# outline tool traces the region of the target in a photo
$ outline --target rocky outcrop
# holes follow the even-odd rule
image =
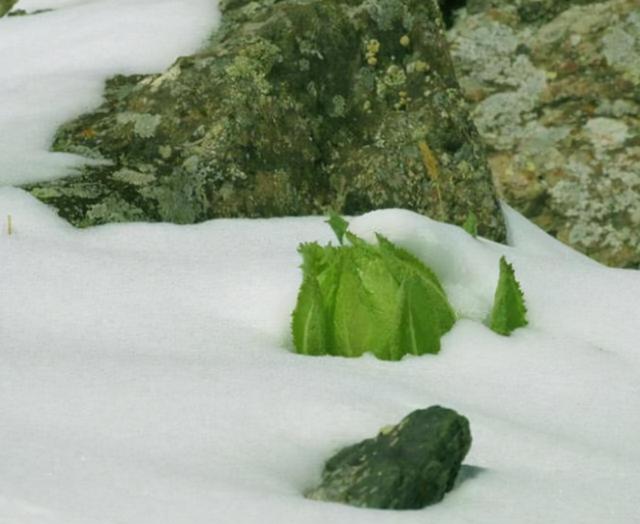
[[[398,425],[385,429],[376,437],[343,449],[326,463],[321,484],[306,495],[309,499],[344,503],[356,506],[383,509],[417,509],[438,502],[452,489],[463,460],[471,446],[471,436],[468,420],[452,410],[438,406],[433,406],[427,409],[416,410],[403,419]]]
[[[504,228],[482,145],[456,81],[443,32],[443,23],[435,0],[363,0],[263,1],[222,0],[223,22],[206,49],[197,55],[181,58],[167,71],[159,75],[116,77],[108,82],[103,106],[62,127],[55,140],[54,150],[83,154],[103,162],[83,169],[78,176],[28,186],[35,196],[59,209],[60,214],[79,227],[109,222],[144,220],[190,223],[216,217],[260,217],[325,213],[329,208],[348,215],[386,207],[405,207],[459,225],[472,211],[478,216],[480,234],[496,240],[504,239]]]
[[[597,3],[592,0],[470,0],[449,34],[452,55],[465,96],[473,104],[472,117],[490,149],[489,158],[497,188],[507,201],[539,225],[565,242],[606,264],[627,267],[640,267],[640,11],[637,0],[611,0]]]

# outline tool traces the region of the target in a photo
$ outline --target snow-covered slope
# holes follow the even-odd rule
[[[385,363],[370,357],[355,359],[303,357],[292,353],[288,322],[300,280],[298,242],[333,238],[329,228],[320,217],[261,220],[217,220],[195,226],[132,224],[75,230],[22,190],[5,187],[0,189],[0,524],[269,524],[273,523],[424,524],[634,524],[640,502],[640,345],[640,271],[606,269],[556,242],[506,207],[510,247],[472,238],[460,230],[404,211],[389,209],[354,219],[351,229],[368,239],[377,230],[417,254],[438,272],[454,305],[464,317],[444,339],[442,353]],[[45,151],[58,124],[98,103],[103,79],[111,74],[158,70],[198,45],[209,29],[216,3],[203,0],[21,0],[22,8],[58,7],[55,12],[0,20],[0,184],[59,175],[75,159]],[[420,511],[398,512],[373,511],[305,500],[300,493],[318,481],[324,460],[340,447],[373,435],[382,426],[394,423],[412,410],[438,403],[458,410],[471,420],[474,442],[456,489],[440,504]],[[530,325],[507,338],[492,333],[480,322],[488,313],[502,254],[512,261],[528,301]],[[12,216],[13,234],[7,235],[7,214]]]
[[[56,129],[63,123],[100,104],[105,79],[117,73],[124,74],[160,72],[170,65],[178,55],[194,53],[210,33],[217,18],[217,1],[209,0],[21,0],[16,7],[30,11],[52,8],[54,10],[33,16],[5,17],[0,20],[0,184],[15,184],[55,178],[67,173],[69,167],[83,162],[79,157],[67,154],[47,152]]]
[[[300,356],[291,352],[289,321],[300,279],[296,249],[300,241],[328,241],[332,234],[322,218],[255,220],[218,220],[195,226],[131,224],[75,231],[26,194],[13,188],[0,191],[0,209],[12,211],[15,234],[0,236],[0,265],[3,275],[0,308],[0,522],[69,523],[372,523],[632,523],[636,517],[640,483],[640,456],[635,439],[640,431],[639,272],[603,268],[577,254],[557,249],[555,241],[507,210],[514,246],[507,247],[472,238],[459,229],[400,210],[379,211],[353,220],[353,230],[365,237],[378,230],[417,254],[437,270],[457,309],[479,319],[488,312],[501,253],[513,262],[528,301],[531,325],[507,338],[494,334],[476,319],[461,320],[445,337],[440,355],[404,358],[401,362]],[[339,447],[365,438],[414,409],[438,403],[457,409],[471,419],[474,442],[463,475],[466,479],[439,505],[416,512],[369,511],[305,500],[300,493],[319,479],[323,461]]]

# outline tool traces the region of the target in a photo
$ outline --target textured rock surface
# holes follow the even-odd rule
[[[472,117],[490,148],[490,162],[499,191],[508,202],[558,238],[606,264],[630,267],[640,267],[640,5],[637,0],[611,0],[599,3],[582,0],[551,1],[515,0],[508,1],[470,0],[467,11],[457,21],[449,37],[458,77],[466,96],[474,105]]]
[[[7,12],[8,13],[17,2],[19,0],[0,0],[0,17],[4,16]]]
[[[442,19],[434,0],[259,1],[228,0],[221,2],[223,21],[208,47],[198,55],[181,58],[167,71],[160,75],[116,77],[108,82],[105,103],[95,112],[83,116],[63,127],[55,139],[54,150],[72,152],[107,161],[103,165],[88,167],[76,177],[28,186],[33,195],[58,208],[60,214],[79,227],[116,221],[151,220],[191,223],[215,217],[296,215],[322,213],[331,208],[340,213],[355,214],[382,207],[405,207],[435,218],[461,224],[472,210],[478,217],[480,234],[499,241],[504,238],[504,225],[496,201],[485,152],[457,84],[444,37]]]
[[[433,406],[427,409],[416,410],[402,420],[397,426],[382,430],[377,437],[343,449],[326,463],[321,485],[307,493],[308,498],[327,501],[347,503],[356,506],[384,509],[417,509],[440,501],[453,486],[463,460],[471,445],[471,436],[468,420],[454,411],[438,406]]]

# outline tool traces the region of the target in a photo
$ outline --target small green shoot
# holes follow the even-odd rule
[[[473,211],[470,211],[466,218],[466,219],[462,227],[468,233],[475,238],[477,237],[478,231],[477,229],[478,225],[477,217]]]
[[[490,328],[497,333],[507,336],[516,329],[527,325],[526,312],[527,312],[522,291],[516,278],[512,265],[507,262],[504,256],[500,260],[500,270],[498,283],[495,294],[493,309],[491,315]]]
[[[348,222],[338,214],[331,212],[328,220],[326,221],[330,226],[334,232],[338,240],[341,245],[343,244],[343,240],[348,228]]]

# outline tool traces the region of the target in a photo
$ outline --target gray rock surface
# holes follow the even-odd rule
[[[472,210],[478,218],[480,234],[498,241],[506,235],[482,144],[456,81],[444,35],[442,19],[435,0],[259,0],[223,0],[220,5],[223,13],[222,24],[207,47],[194,56],[179,58],[170,69],[159,75],[115,77],[108,82],[103,106],[62,127],[55,140],[54,150],[77,153],[106,161],[103,165],[85,167],[77,176],[28,186],[33,195],[56,207],[61,215],[79,227],[118,221],[167,221],[186,224],[216,217],[260,217],[325,213],[330,209],[349,215],[386,207],[405,207],[444,221],[462,224]]]
[[[463,460],[471,446],[471,435],[468,420],[452,410],[438,406],[416,410],[403,419],[398,425],[385,429],[376,437],[342,449],[326,463],[321,484],[306,494],[311,499],[344,503],[361,507],[384,509],[417,509],[440,501],[452,489]]]
[[[607,265],[640,267],[640,5],[637,0],[611,0],[600,2],[585,0],[470,0],[448,36],[457,75],[467,99],[473,105],[472,116],[489,149],[489,159],[498,191],[513,206],[556,237]]]

